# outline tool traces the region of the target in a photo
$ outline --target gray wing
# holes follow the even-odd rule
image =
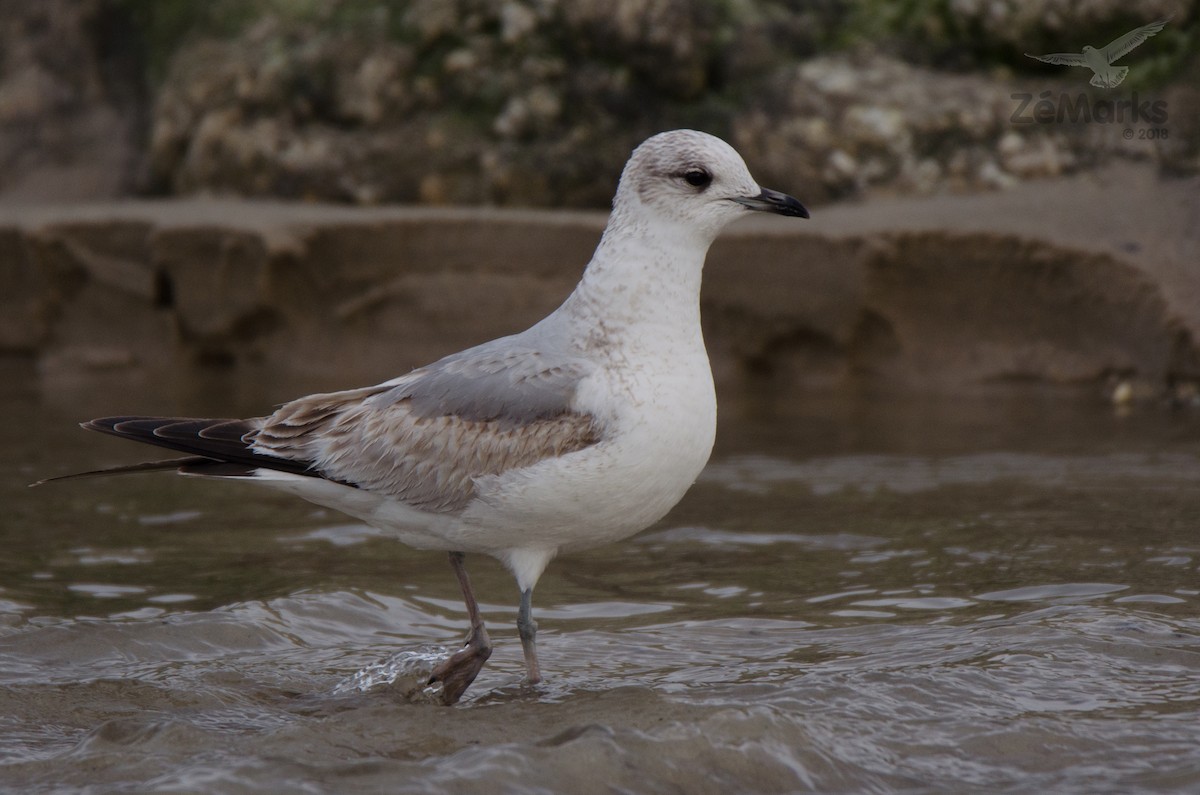
[[[571,408],[578,383],[595,370],[595,365],[575,357],[522,347],[510,337],[454,355],[399,379],[369,388],[307,397],[288,403],[267,419],[251,438],[255,452],[309,463],[322,476],[373,491],[385,493],[421,510],[452,513],[464,507],[475,495],[475,477],[497,474],[581,449],[599,441],[600,430],[594,417]]]
[[[1086,63],[1081,53],[1054,53],[1043,55],[1035,55],[1026,53],[1025,56],[1047,63],[1059,65],[1078,66],[1085,66]]]
[[[510,336],[443,358],[434,364],[388,383],[389,389],[367,399],[373,407],[380,408],[402,400],[411,401],[411,409],[419,416],[432,417],[451,414],[467,420],[494,422],[505,428],[519,427],[529,422],[560,414],[569,409],[577,382],[595,370],[595,365],[578,357],[545,351],[519,342]]]
[[[1138,28],[1114,40],[1102,49],[1102,53],[1110,64],[1129,52],[1162,30],[1170,18],[1165,18]]]

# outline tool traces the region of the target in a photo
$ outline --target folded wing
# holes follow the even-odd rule
[[[596,369],[585,360],[515,345],[511,340],[500,340],[447,358],[395,380],[367,388],[310,396],[287,403],[271,416],[240,420],[122,416],[97,419],[83,424],[85,428],[180,451],[189,457],[104,470],[96,474],[175,468],[184,473],[245,478],[263,469],[321,478],[385,494],[421,510],[452,513],[464,507],[475,495],[475,479],[578,451],[599,441],[603,430],[595,417],[573,407],[577,386]]]
[[[584,360],[527,349],[502,340],[447,358],[402,378],[371,388],[305,397],[283,406],[249,436],[254,453],[310,463],[323,476],[397,498],[413,507],[432,512],[455,512],[474,497],[476,477],[497,474],[586,448],[600,440],[600,427],[592,415],[572,408],[578,383],[596,368]]]

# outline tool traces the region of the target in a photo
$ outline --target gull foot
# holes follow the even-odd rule
[[[442,703],[447,706],[455,704],[475,679],[480,671],[491,655],[492,646],[486,631],[481,630],[471,634],[463,648],[436,666],[429,677],[428,686],[441,682],[442,687],[441,696]]]

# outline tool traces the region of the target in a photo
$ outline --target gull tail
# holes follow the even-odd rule
[[[1128,72],[1128,67],[1123,66],[1119,67],[1110,67],[1102,72],[1095,73],[1091,79],[1090,84],[1097,87],[1108,88],[1115,88],[1124,80]]]
[[[119,416],[95,419],[81,424],[82,428],[171,449],[188,454],[181,458],[147,462],[49,478],[30,485],[87,477],[174,469],[180,473],[216,477],[252,477],[259,468],[320,477],[319,473],[311,468],[311,462],[265,455],[252,450],[252,436],[261,424],[261,420],[176,418],[171,417]]]

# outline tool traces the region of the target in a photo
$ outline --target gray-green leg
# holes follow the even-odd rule
[[[527,673],[527,684],[536,684],[542,681],[537,655],[535,641],[537,629],[537,625],[532,616],[532,607],[531,602],[532,588],[521,591],[520,604],[517,625],[523,649]]]

